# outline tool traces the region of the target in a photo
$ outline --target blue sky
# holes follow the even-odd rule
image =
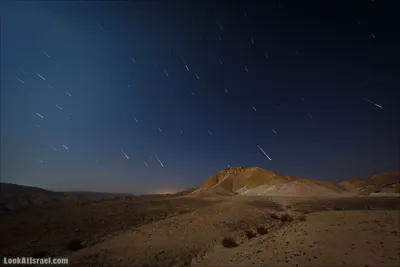
[[[233,7],[228,1],[206,2],[202,1],[54,2],[31,1],[17,2],[4,1],[1,6],[1,181],[37,186],[55,190],[82,190],[141,193],[177,190],[198,186],[210,175],[229,166],[258,166],[268,170],[296,176],[337,181],[352,177],[367,177],[375,173],[398,170],[399,152],[399,93],[398,40],[393,24],[395,16],[384,2],[357,2],[351,10],[338,3],[330,2],[313,5],[291,1],[262,3],[243,0]],[[258,149],[257,144],[269,155],[271,161]]]

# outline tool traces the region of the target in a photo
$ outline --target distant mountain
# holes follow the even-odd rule
[[[214,195],[232,195],[236,194],[247,195],[289,196],[292,197],[317,196],[336,196],[343,195],[358,194],[362,188],[368,185],[373,185],[380,188],[385,188],[390,184],[395,184],[399,182],[398,174],[382,174],[373,176],[370,180],[360,179],[349,179],[338,184],[329,181],[300,178],[287,175],[279,174],[256,167],[235,167],[224,169],[205,180],[201,187],[193,192],[192,194],[209,196]]]
[[[35,187],[25,186],[7,183],[0,183],[0,213],[14,210],[23,208],[27,208],[31,206],[38,206],[46,204],[50,204],[68,200],[67,196],[64,194],[59,192],[55,192]]]
[[[6,213],[35,206],[52,205],[64,203],[71,203],[80,204],[88,202],[98,201],[104,199],[108,199],[124,197],[133,195],[127,194],[104,193],[92,192],[58,192],[47,190],[41,188],[7,183],[0,183],[0,214]]]
[[[113,193],[101,192],[81,191],[72,191],[70,192],[62,192],[66,195],[70,197],[78,199],[82,201],[98,201],[104,199],[106,199],[121,198],[134,196],[132,194],[122,193]]]

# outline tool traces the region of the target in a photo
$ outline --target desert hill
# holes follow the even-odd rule
[[[361,193],[359,194],[393,193],[400,193],[400,173],[393,172],[391,173],[386,173],[378,174],[374,175],[368,179],[363,179],[357,178],[347,179],[339,183],[342,187],[346,188],[347,191]]]
[[[234,167],[224,169],[205,180],[201,187],[192,193],[198,195],[230,195],[235,194],[250,195],[286,196],[293,197],[326,196],[345,196],[351,194],[356,194],[363,191],[363,187],[369,187],[367,191],[370,193],[376,192],[391,193],[399,193],[398,186],[400,180],[398,173],[387,173],[375,175],[369,179],[348,179],[338,184],[328,181],[299,178],[292,176],[279,174],[256,167]],[[387,190],[388,186],[396,187],[394,190]]]
[[[51,203],[59,202],[65,200],[67,200],[67,196],[64,194],[59,192],[55,192],[35,187],[25,186],[7,183],[0,183],[0,210],[4,211],[17,209],[24,208],[35,205],[41,205]]]
[[[8,183],[0,183],[0,214],[9,212],[10,211],[18,210],[28,208],[35,206],[52,205],[70,203],[80,204],[107,199],[127,196],[127,194],[123,194],[107,193],[78,191],[76,192],[56,192],[36,187],[19,185]]]

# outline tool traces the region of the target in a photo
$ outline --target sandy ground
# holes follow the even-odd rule
[[[19,211],[11,215],[0,215],[0,257],[5,256],[28,256],[44,253],[49,256],[63,255],[67,250],[66,246],[69,241],[79,239],[83,241],[83,245],[89,247],[122,232],[129,231],[133,228],[189,212],[204,206],[211,205],[215,202],[199,199],[178,199],[153,200],[149,198],[136,197],[131,200],[113,200],[83,205],[74,205],[68,204],[51,207],[36,207],[26,211]]]
[[[238,247],[229,249],[218,246],[203,259],[194,266],[247,266],[251,265],[260,266],[399,266],[400,243],[399,238],[399,212],[393,211],[329,211],[314,213],[308,216],[305,222],[294,222],[267,235],[257,237]]]
[[[86,205],[86,206],[36,212],[37,216],[28,219],[28,215],[18,214],[1,217],[2,222],[14,223],[10,226],[1,225],[0,232],[6,238],[0,239],[0,250],[3,255],[31,256],[25,254],[44,249],[50,255],[68,257],[71,266],[250,266],[398,266],[400,262],[400,206],[399,199],[394,197],[311,198],[255,197],[246,196],[214,197],[201,198],[192,196],[153,201],[149,200],[138,203],[131,201],[113,201]],[[72,238],[81,238],[85,246],[77,251],[69,251],[65,249],[66,242]],[[230,236],[237,243],[236,247],[229,248],[222,246],[222,240]],[[282,222],[279,218],[283,214],[290,214],[294,220]],[[24,226],[20,226],[21,219],[27,221]],[[38,237],[45,232],[46,239]],[[108,224],[102,225],[105,217]],[[248,231],[254,234],[248,237]]]
[[[267,265],[308,266],[396,266],[399,262],[400,245],[399,240],[399,210],[369,210],[371,206],[363,204],[372,201],[376,208],[389,208],[384,205],[394,205],[393,201],[377,200],[341,199],[335,211],[328,207],[337,200],[327,199],[321,207],[317,201],[297,200],[298,209],[308,214],[305,222],[296,219],[302,213],[296,210],[296,205],[282,207],[264,198],[236,197],[227,198],[211,206],[200,208],[193,212],[139,227],[130,232],[119,235],[93,247],[71,254],[70,259],[77,266],[83,264],[87,266],[178,266],[190,265],[199,266],[263,266]],[[270,213],[280,214],[291,213],[295,219],[290,223],[271,218]],[[268,234],[259,235],[249,240],[245,234],[246,230],[256,231],[261,226],[267,229]],[[225,237],[232,237],[237,241],[239,246],[235,248],[226,248],[221,245],[221,240]],[[368,208],[368,210],[358,210],[359,206]],[[350,210],[341,210],[346,207]],[[316,211],[322,209],[327,211]]]
[[[181,266],[190,264],[193,258],[203,255],[217,244],[226,236],[235,236],[238,241],[245,241],[244,231],[249,228],[254,228],[261,224],[270,225],[270,227],[279,227],[279,222],[271,219],[267,210],[280,210],[280,206],[271,202],[262,207],[251,206],[244,202],[238,201],[234,198],[223,198],[223,201],[214,204],[177,217],[168,219],[139,227],[128,233],[124,233],[98,245],[71,255],[71,263],[83,264],[93,266],[141,266],[171,266],[176,265]]]

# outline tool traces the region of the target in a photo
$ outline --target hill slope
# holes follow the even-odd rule
[[[290,196],[294,197],[299,196],[318,196],[335,195],[349,193],[342,186],[328,181],[313,180],[301,178],[297,178],[293,176],[279,174],[256,167],[235,167],[225,169],[213,175],[207,179],[199,189],[194,192],[194,194],[204,194],[207,192],[218,190],[222,190],[228,193],[236,193],[244,195],[263,195]]]
[[[231,195],[235,194],[248,195],[287,196],[294,197],[317,196],[342,196],[352,194],[357,194],[364,191],[368,194],[377,192],[388,193],[400,193],[399,178],[399,173],[387,173],[375,175],[369,179],[348,179],[338,184],[328,181],[299,178],[292,176],[279,174],[256,167],[235,167],[224,169],[205,180],[201,187],[192,194],[208,195]]]
[[[347,190],[353,192],[357,192],[361,194],[384,193],[400,193],[400,173],[393,172],[391,173],[386,173],[378,174],[374,175],[368,179],[360,179],[356,178],[344,180],[343,182],[339,183],[342,186]]]

